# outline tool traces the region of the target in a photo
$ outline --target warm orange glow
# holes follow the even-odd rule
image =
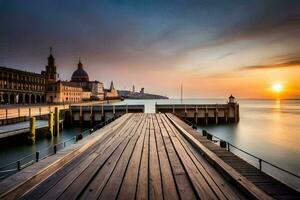
[[[272,85],[272,90],[277,93],[281,93],[283,90],[283,85],[280,83],[276,83]]]

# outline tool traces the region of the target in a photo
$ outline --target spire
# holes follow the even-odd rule
[[[114,86],[113,81],[111,81],[110,90],[110,91],[114,90]]]
[[[50,54],[48,58],[48,66],[54,66],[55,64],[55,60],[52,54],[52,47],[48,48],[50,49]]]
[[[83,68],[83,64],[81,62],[81,58],[79,56],[78,69],[82,69]]]

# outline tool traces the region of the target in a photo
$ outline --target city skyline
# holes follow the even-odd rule
[[[67,1],[63,3],[56,1],[48,1],[38,2],[0,1],[0,19],[3,29],[0,33],[0,66],[4,66],[28,71],[39,72],[45,67],[50,45],[52,45],[58,72],[62,80],[69,80],[71,73],[76,69],[79,57],[90,76],[90,80],[102,80],[107,86],[113,79],[117,89],[131,89],[133,84],[138,88],[143,87],[151,93],[156,93],[176,98],[180,97],[180,84],[184,84],[184,97],[212,97],[228,97],[231,93],[240,98],[300,98],[300,81],[298,77],[300,70],[300,54],[299,39],[300,30],[299,1],[251,1],[247,2],[239,1],[195,1],[183,2],[155,1],[151,3],[140,1],[108,1],[83,3],[79,1]]]

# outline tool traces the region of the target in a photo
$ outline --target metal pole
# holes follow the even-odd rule
[[[181,84],[181,105],[182,103],[183,99],[182,101],[183,95],[183,84]]]

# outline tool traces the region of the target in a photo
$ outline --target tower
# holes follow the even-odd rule
[[[50,47],[50,54],[48,58],[48,66],[47,64],[45,74],[47,82],[48,83],[52,83],[56,82],[58,75],[56,69],[55,63],[55,59],[52,54],[52,47]]]

